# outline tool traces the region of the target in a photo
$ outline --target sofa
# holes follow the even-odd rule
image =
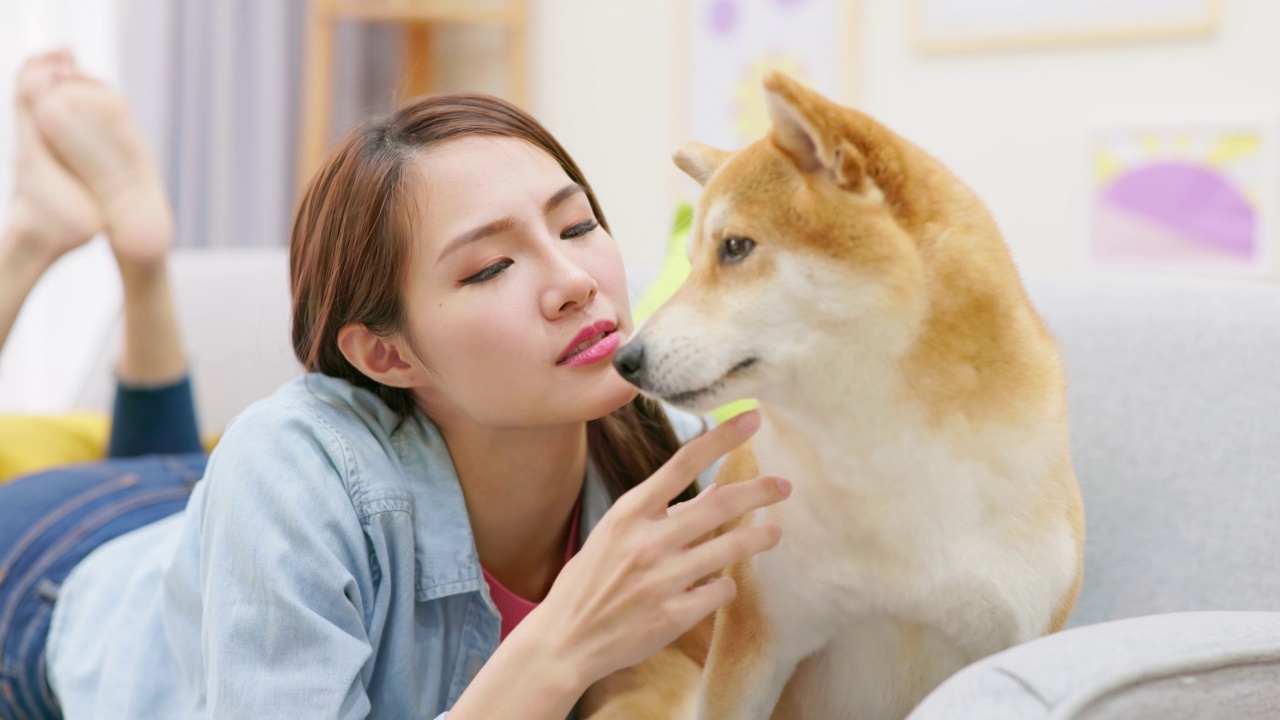
[[[171,253],[170,270],[176,311],[189,362],[200,428],[208,436],[215,437],[237,413],[303,372],[293,354],[290,338],[290,303],[287,253],[284,247],[237,247],[212,249],[180,248]],[[119,327],[112,328],[80,390],[76,407],[109,410],[114,392],[113,366],[119,355]]]
[[[1026,286],[1061,347],[1068,377],[1074,467],[1083,492],[1087,521],[1084,582],[1066,630],[983,659],[949,679],[910,714],[910,720],[1188,720],[1195,719],[1256,720],[1280,718],[1280,286],[1254,283],[1117,277],[1031,279]]]
[[[78,252],[56,265],[24,306],[24,317],[6,346],[0,380],[0,482],[47,468],[97,460],[105,454],[115,385],[114,368],[120,353],[120,298],[115,263],[104,242]],[[171,253],[170,270],[177,315],[191,370],[198,419],[206,446],[212,447],[229,421],[241,410],[302,372],[288,340],[290,304],[286,250],[282,247],[260,248],[180,248]]]
[[[1084,494],[1088,530],[1084,583],[1068,629],[981,660],[944,683],[917,708],[909,720],[1062,720],[1227,718],[1234,720],[1280,719],[1280,287],[1255,283],[1101,276],[1028,279],[1028,291],[1062,348],[1068,377],[1074,465]],[[172,266],[179,317],[189,351],[201,425],[215,434],[240,410],[301,372],[289,346],[287,264],[284,249],[177,250]],[[115,347],[105,346],[80,393],[80,407],[109,408]]]

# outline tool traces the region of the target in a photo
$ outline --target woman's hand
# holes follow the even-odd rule
[[[514,632],[536,632],[542,646],[554,648],[584,688],[608,674],[648,658],[711,613],[731,601],[737,591],[733,580],[723,576],[697,586],[705,577],[777,545],[782,530],[775,524],[737,527],[720,536],[699,542],[723,524],[789,496],[790,482],[768,477],[705,490],[696,499],[668,509],[669,502],[721,457],[742,444],[760,427],[759,414],[750,411],[685,444],[657,473],[621,497],[594,528],[582,550],[564,567],[545,600]]]
[[[781,501],[791,492],[788,481],[768,477],[705,490],[694,500],[669,508],[670,501],[725,454],[744,443],[760,426],[759,414],[753,411],[742,415],[685,444],[657,473],[621,497],[594,528],[582,549],[562,570],[545,600],[521,622],[480,671],[448,715],[461,720],[510,717],[558,719],[566,716],[586,689],[602,677],[648,658],[735,597],[735,583],[726,576],[698,585],[703,578],[776,545],[782,532],[777,525],[741,526],[708,540],[709,534],[727,522],[759,508]]]

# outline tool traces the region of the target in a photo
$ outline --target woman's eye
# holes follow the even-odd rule
[[[738,262],[744,259],[752,250],[756,244],[754,240],[744,237],[732,236],[724,239],[719,250],[719,256],[722,263],[726,264],[730,264]]]
[[[598,222],[593,219],[591,219],[576,224],[565,230],[561,235],[561,239],[572,239],[580,237],[592,231],[598,227]]]
[[[463,284],[472,284],[486,281],[495,277],[513,264],[513,261],[505,259],[494,263],[486,267],[479,272],[460,281]]]

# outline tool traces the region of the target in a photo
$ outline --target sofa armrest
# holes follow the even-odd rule
[[[1195,612],[1154,615],[1081,627],[1034,640],[977,662],[946,681],[918,706],[908,720],[1077,720],[1219,718],[1249,720],[1280,717],[1280,612]]]

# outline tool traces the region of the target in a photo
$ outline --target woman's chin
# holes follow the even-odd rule
[[[601,388],[599,407],[599,413],[594,417],[603,417],[623,407],[632,401],[640,394],[638,388],[622,379],[617,373],[612,373],[613,377]]]

